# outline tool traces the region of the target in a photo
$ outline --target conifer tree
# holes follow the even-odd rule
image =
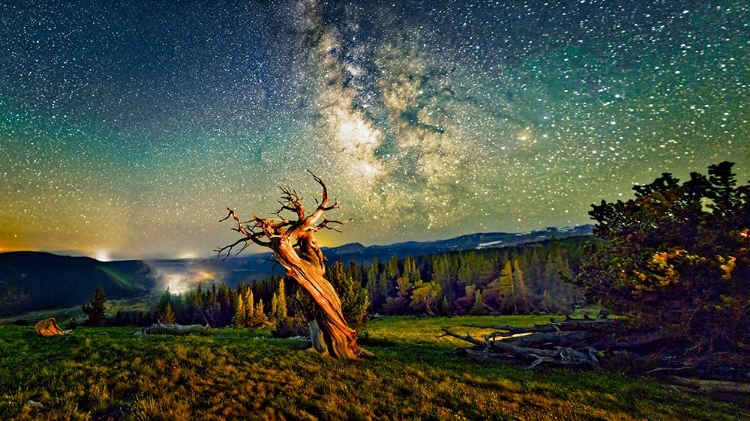
[[[175,315],[172,309],[171,303],[167,303],[164,312],[161,316],[160,319],[161,323],[166,324],[174,324],[175,322]]]
[[[279,282],[279,287],[274,293],[272,298],[271,309],[271,320],[277,323],[287,318],[288,313],[287,311],[286,298],[285,287],[283,278],[281,278]]]
[[[748,249],[750,234],[750,185],[737,186],[736,176],[732,171],[733,163],[725,161],[708,167],[708,176],[695,172],[682,184],[668,172],[649,184],[633,186],[634,199],[593,205],[589,215],[597,222],[593,233],[603,240],[582,263],[576,280],[590,299],[599,300],[606,306],[621,314],[633,314],[633,320],[647,327],[673,332],[688,341],[691,354],[698,353],[714,356],[726,352],[746,353],[750,348],[750,264]]]
[[[157,307],[157,311],[160,316],[164,314],[166,310],[167,305],[171,304],[171,301],[172,297],[168,286],[165,291],[160,298],[159,303]]]
[[[501,297],[500,303],[501,305],[501,311],[508,311],[512,308],[514,314],[518,314],[517,298],[513,276],[511,260],[506,260],[497,282],[497,287]]]
[[[474,303],[471,310],[471,314],[476,315],[480,315],[487,314],[487,310],[483,303],[482,296],[482,292],[478,289],[476,289],[474,297]]]
[[[233,323],[235,327],[240,328],[245,327],[246,323],[246,313],[244,301],[241,295],[238,294],[237,300],[235,308],[235,313],[233,319]]]
[[[256,304],[252,321],[252,324],[256,326],[261,326],[270,322],[267,316],[264,311],[262,297]]]
[[[82,305],[81,306],[82,311],[88,316],[87,324],[94,326],[102,326],[106,320],[105,315],[105,303],[107,299],[103,289],[100,284],[98,285],[91,299]]]
[[[245,298],[244,297],[245,309],[245,321],[246,325],[250,323],[250,321],[254,318],[254,314],[255,310],[254,305],[255,305],[254,300],[252,289],[248,287],[244,294]]]
[[[444,296],[443,299],[441,306],[441,310],[440,308],[442,314],[445,315],[451,314],[452,310],[451,308],[450,301],[447,296]]]
[[[302,196],[288,187],[281,187],[281,199],[277,202],[282,206],[276,211],[277,218],[261,218],[256,216],[244,222],[233,209],[227,207],[228,215],[221,221],[230,219],[237,223],[235,230],[243,236],[229,245],[215,249],[220,254],[230,255],[234,247],[242,247],[241,251],[251,243],[271,249],[278,263],[286,269],[286,274],[310,295],[315,305],[316,323],[310,325],[311,338],[320,337],[323,341],[314,341],[315,349],[341,359],[354,359],[365,353],[357,344],[357,332],[348,326],[341,308],[341,301],[331,283],[326,279],[324,258],[315,234],[324,229],[335,230],[347,222],[326,218],[324,214],[339,208],[336,200],[331,201],[326,184],[317,176],[309,172],[322,189],[322,195],[316,199],[316,207],[311,212],[303,206]]]
[[[515,298],[516,313],[518,313],[519,307],[524,313],[528,311],[528,289],[526,286],[523,271],[521,270],[518,258],[514,258],[513,261],[513,271],[512,271],[513,287]]]

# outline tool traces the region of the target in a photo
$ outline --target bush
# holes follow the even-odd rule
[[[276,338],[305,337],[309,337],[309,329],[307,323],[300,317],[287,317],[277,323],[275,328],[271,332],[271,337]]]

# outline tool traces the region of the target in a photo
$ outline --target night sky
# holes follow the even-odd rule
[[[277,209],[278,185],[287,185],[307,197],[320,191],[306,168],[323,178],[344,209],[327,216],[353,220],[339,232],[321,233],[321,243],[332,246],[354,241],[370,244],[439,239],[481,231],[518,231],[589,223],[590,204],[632,197],[631,187],[672,171],[679,179],[726,159],[735,162],[740,181],[750,180],[750,4],[746,1],[430,1],[398,2],[236,1],[72,2],[54,1],[0,1],[0,250],[42,250],[85,254],[101,258],[210,256],[212,249],[238,238],[227,222],[219,224],[228,204],[244,217],[269,215]]]

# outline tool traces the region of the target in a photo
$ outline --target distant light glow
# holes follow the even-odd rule
[[[168,274],[163,276],[165,284],[165,290],[168,288],[171,294],[180,294],[190,289],[192,283],[190,279],[183,275],[179,274]]]
[[[105,250],[100,250],[95,251],[95,255],[94,258],[99,261],[103,262],[107,262],[111,260],[109,253]]]

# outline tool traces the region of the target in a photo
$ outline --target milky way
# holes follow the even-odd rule
[[[341,233],[324,233],[321,240],[328,246],[357,241],[367,244],[436,239],[483,231],[516,231],[587,223],[591,203],[630,197],[631,187],[670,172],[681,178],[724,160],[734,161],[740,181],[750,180],[750,5],[745,1],[606,1],[414,2],[302,2],[89,2],[33,1],[0,4],[0,251],[25,249],[63,251],[115,258],[211,255],[211,249],[235,238],[229,226],[217,223],[228,204],[242,215],[268,215],[276,210],[279,184],[310,196],[319,190],[306,168],[321,176],[344,209],[329,217],[354,218]]]

